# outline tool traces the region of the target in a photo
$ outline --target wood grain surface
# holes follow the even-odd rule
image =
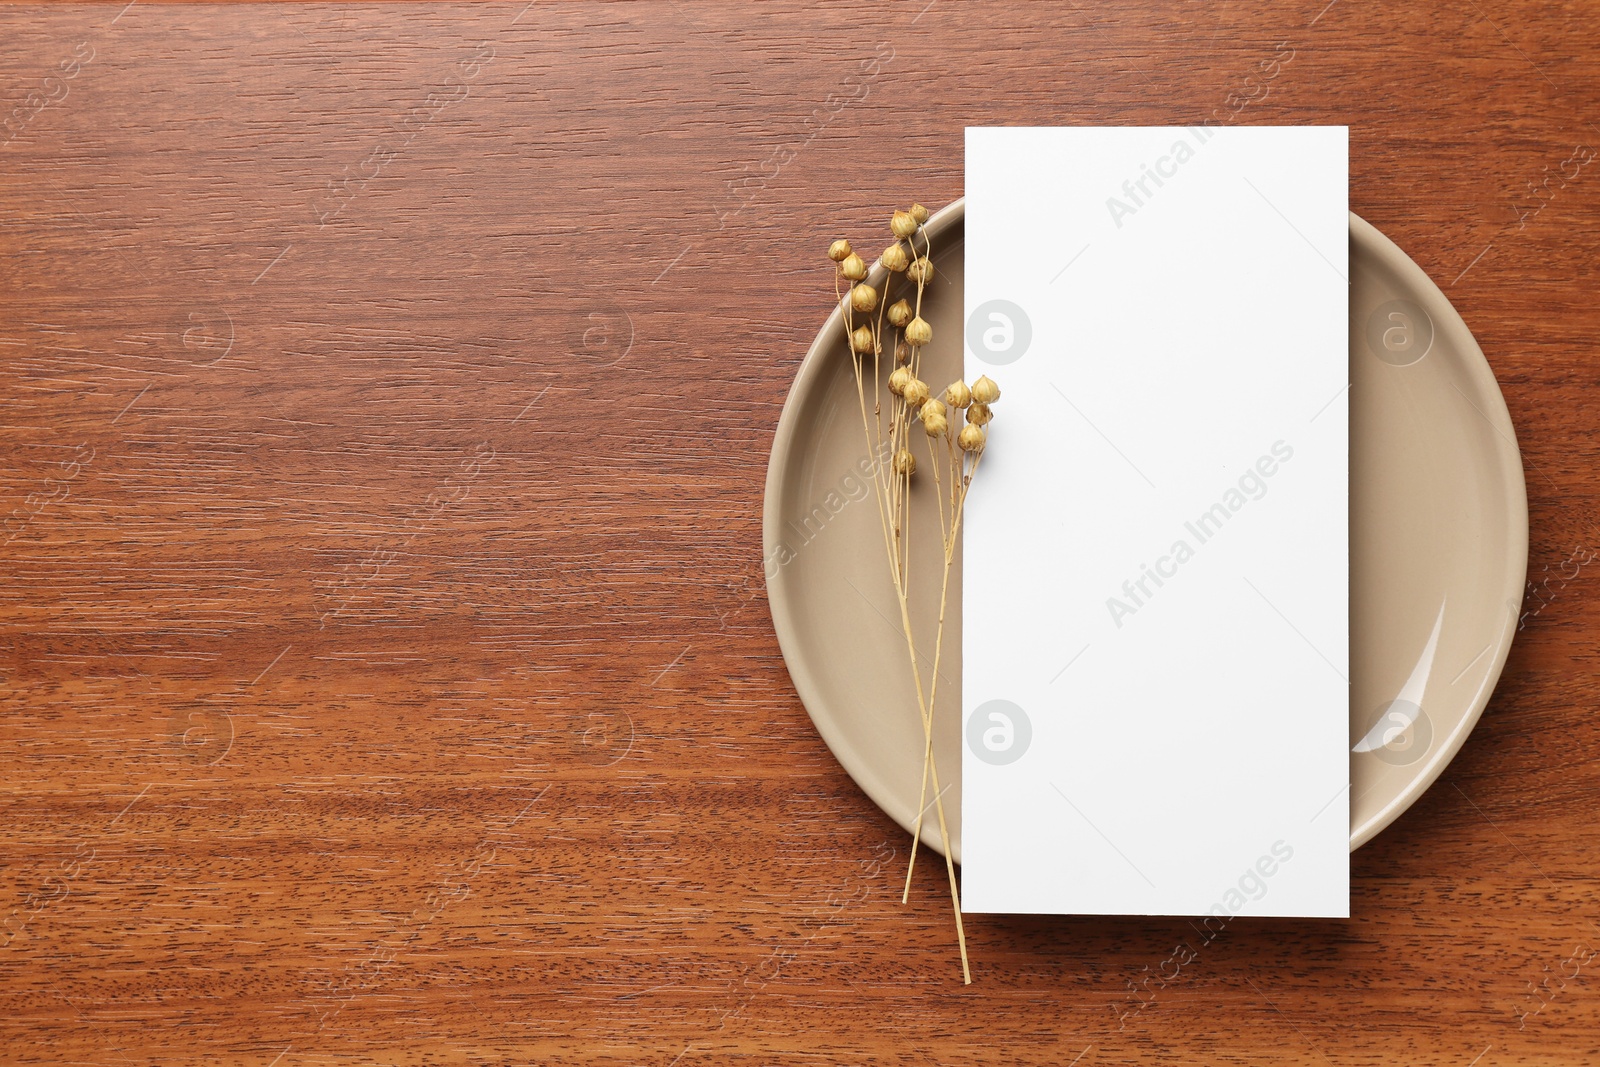
[[[0,1061],[80,1064],[1001,1064],[1478,1065],[1594,1063],[1600,1056],[1600,751],[1596,550],[1600,205],[1600,19],[1574,2],[1008,4],[884,3],[0,7],[0,451]],[[787,679],[761,588],[760,509],[768,446],[792,374],[831,301],[827,238],[880,239],[890,206],[960,196],[965,124],[1191,123],[1349,123],[1353,208],[1408,250],[1457,304],[1502,382],[1527,463],[1535,594],[1497,695],[1459,759],[1411,812],[1355,856],[1349,922],[1239,921],[1210,939],[1185,920],[969,917],[975,984],[961,986],[939,864],[920,863],[912,905],[897,902],[907,842],[855,787],[816,736]]]

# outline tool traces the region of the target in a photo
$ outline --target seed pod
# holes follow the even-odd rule
[[[851,306],[855,311],[864,313],[872,311],[877,306],[878,294],[873,287],[864,283],[859,283],[852,287],[849,294]]]
[[[992,413],[987,404],[975,400],[967,410],[967,420],[970,425],[983,426],[989,423],[992,418]]]
[[[945,415],[940,414],[930,417],[923,417],[925,431],[929,437],[942,437],[948,432],[948,423]]]
[[[988,406],[998,400],[1001,394],[998,385],[985,375],[979,378],[971,387],[972,399]]]
[[[851,336],[851,346],[853,351],[860,354],[865,354],[873,352],[875,347],[875,339],[871,328],[864,325],[855,329]]]
[[[897,474],[910,475],[915,473],[916,467],[916,460],[913,454],[907,449],[900,449],[893,458],[893,469]]]
[[[898,363],[904,364],[909,362],[912,352],[911,346],[903,340],[899,340],[896,344],[895,351],[895,358]]]
[[[958,380],[949,385],[943,393],[945,402],[953,409],[966,409],[971,402],[972,398],[970,389],[965,382]]]
[[[929,217],[928,209],[919,203],[913,203],[910,208],[910,213],[917,223],[921,224],[926,223]]]
[[[828,258],[837,263],[841,262],[851,255],[852,249],[849,240],[840,239],[832,242],[828,250]]]
[[[887,385],[890,392],[897,396],[903,395],[905,388],[912,379],[912,375],[908,367],[899,366],[890,374]]]
[[[913,377],[906,385],[902,394],[908,406],[914,410],[920,408],[929,398],[929,390],[925,383]]]
[[[853,281],[863,281],[867,276],[868,271],[864,262],[858,254],[851,252],[841,263],[841,272],[846,279]]]
[[[920,256],[907,267],[907,276],[914,282],[920,285],[926,285],[932,282],[935,273],[931,261],[925,256]]]
[[[895,236],[902,239],[910,237],[917,231],[919,224],[910,212],[897,209],[893,214],[891,220],[891,229]]]
[[[913,311],[908,301],[902,298],[889,306],[887,316],[892,325],[903,328],[913,319]]]
[[[947,411],[945,406],[938,398],[930,398],[923,403],[920,410],[921,417],[925,420],[932,417],[946,417]]]
[[[970,423],[961,430],[957,440],[959,447],[966,452],[977,452],[983,449],[986,438],[985,432],[980,426]]]
[[[913,347],[921,347],[930,343],[932,338],[932,329],[930,324],[919,316],[912,319],[905,328],[905,338]]]
[[[904,246],[897,242],[884,249],[881,259],[883,264],[890,272],[898,272],[906,270],[910,261]]]

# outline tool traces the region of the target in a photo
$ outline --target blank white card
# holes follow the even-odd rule
[[[976,912],[1348,916],[1348,300],[1346,127],[1145,128],[968,128],[966,135],[966,374],[991,376],[1001,387],[985,455],[968,499],[964,536],[962,857],[964,910]]]

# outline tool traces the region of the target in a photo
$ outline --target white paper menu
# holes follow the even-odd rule
[[[964,528],[962,850],[964,911],[993,912],[1344,917],[1348,915],[1348,292],[1346,127],[1144,128],[969,128],[966,132],[966,374],[1000,384],[988,446],[968,501]]]

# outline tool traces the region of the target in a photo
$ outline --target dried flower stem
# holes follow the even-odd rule
[[[982,456],[980,452],[975,455],[970,471],[964,472],[965,464],[964,453],[954,453],[950,458],[952,474],[951,521],[945,543],[945,554],[936,640],[932,669],[933,675],[929,700],[930,706],[935,704],[937,693],[949,578],[967,492]],[[919,813],[915,828],[903,902],[907,900],[926,808],[926,794],[929,782],[929,771],[934,763],[931,722],[925,724],[924,768],[919,799]],[[930,440],[930,454],[934,446]],[[934,788],[939,788],[935,777]],[[946,836],[946,849],[950,848]]]
[[[903,905],[908,901],[927,806],[926,797],[930,774],[934,766],[932,718],[931,713],[924,716],[924,758],[918,804],[918,810],[902,900]],[[938,671],[942,641],[949,576],[949,550],[950,538],[946,530],[942,487],[939,483],[938,465],[936,461],[931,465],[938,495],[941,537],[946,547],[946,563],[942,572],[939,615],[930,686],[929,708],[935,707],[939,677]],[[947,857],[950,849],[950,841],[941,823],[941,834],[945,842]],[[929,446],[931,459],[934,446],[930,439]],[[935,777],[935,790],[939,788]]]
[[[950,575],[966,493],[972,476],[967,466],[968,445],[956,448],[954,431],[947,426],[946,408],[919,379],[923,347],[932,339],[932,329],[920,316],[926,287],[933,276],[931,238],[924,225],[927,211],[915,204],[910,212],[897,211],[891,224],[897,241],[885,252],[881,295],[873,291],[867,267],[845,241],[835,241],[828,254],[836,264],[835,285],[852,361],[864,437],[880,457],[884,455],[885,415],[880,393],[887,315],[894,330],[893,363],[900,364],[902,345],[906,350],[906,366],[891,380],[887,430],[889,463],[878,462],[873,474],[874,495],[924,734],[924,761],[921,791],[903,902],[907,901],[927,808],[932,805],[945,845],[945,863],[954,911],[964,982],[971,983],[959,891],[933,740]],[[929,456],[939,520],[943,567],[932,670],[927,687],[923,684],[909,608],[911,553],[911,481],[916,462],[910,447],[913,423],[920,415],[929,440]],[[913,314],[904,300],[889,312],[896,273],[903,271],[916,288]],[[871,348],[872,415],[868,416],[866,354]],[[856,311],[878,313],[858,327]],[[951,400],[958,409],[967,406],[964,382],[960,399]],[[936,437],[944,437],[944,456],[939,456]],[[916,236],[922,234],[923,251],[917,256]],[[974,454],[971,471],[975,471],[982,448]],[[930,806],[926,796],[930,784],[935,792]],[[941,468],[950,475],[947,494]]]

